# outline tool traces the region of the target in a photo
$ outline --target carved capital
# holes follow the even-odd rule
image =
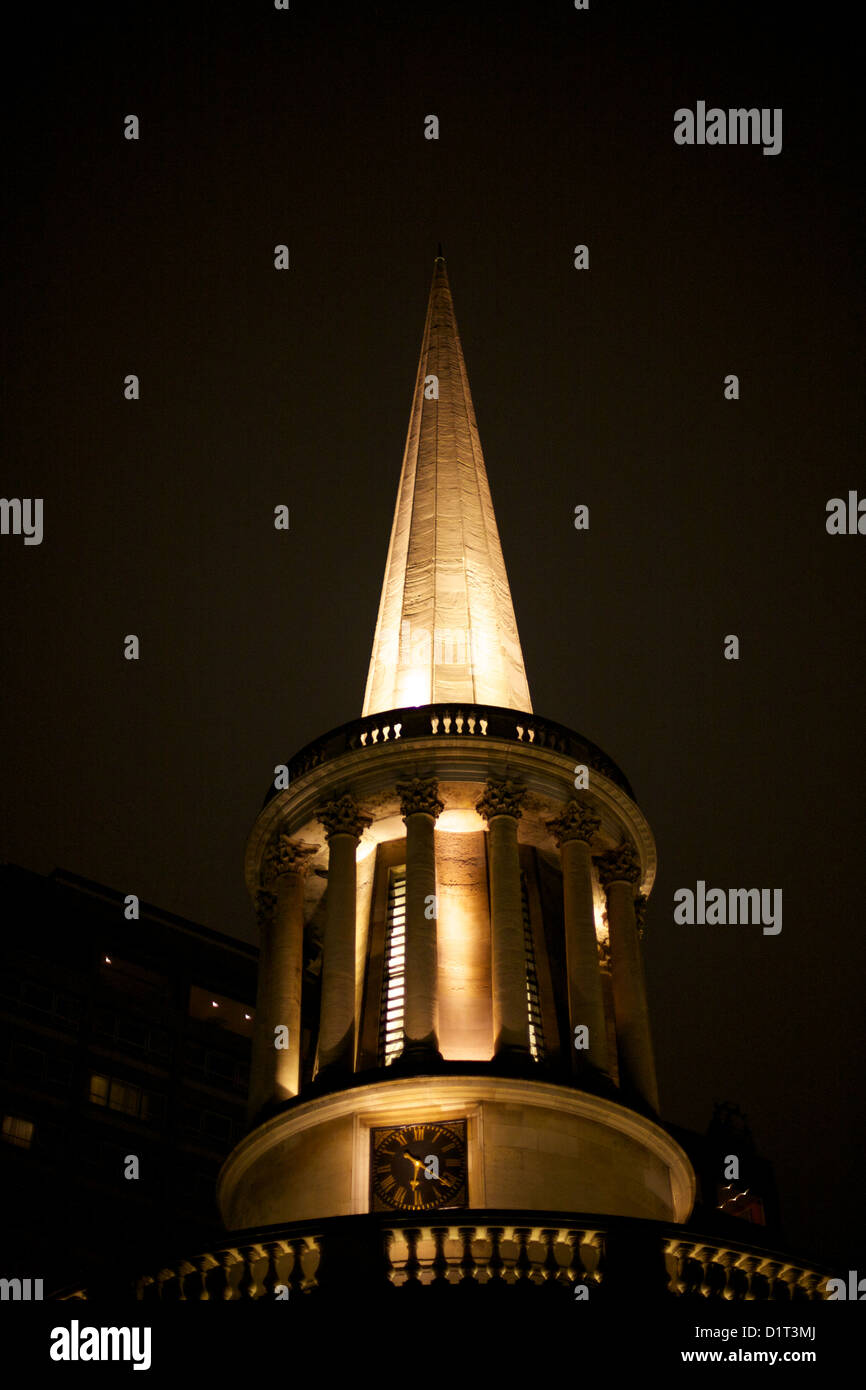
[[[521,815],[523,801],[526,795],[527,789],[522,783],[509,779],[495,780],[491,779],[486,784],[484,794],[476,805],[477,813],[489,822],[496,816],[508,815],[518,819]]]
[[[615,882],[637,883],[641,877],[640,865],[634,850],[630,844],[624,844],[601,855],[596,861],[600,884],[606,889]]]
[[[558,847],[567,841],[577,839],[589,844],[601,825],[600,817],[588,802],[572,799],[564,807],[559,816],[546,822],[546,826],[553,836]]]
[[[278,831],[272,838],[264,857],[262,876],[263,883],[268,886],[284,875],[304,876],[308,870],[311,857],[317,853],[316,846],[307,846],[293,840],[283,832]]]
[[[438,781],[432,777],[415,777],[396,783],[396,789],[401,799],[401,811],[404,819],[415,813],[423,812],[436,818],[444,809],[444,804],[438,796]]]
[[[254,905],[258,925],[261,931],[271,923],[277,902],[277,896],[272,892],[264,889],[260,889],[255,892]]]
[[[350,834],[358,841],[365,828],[372,823],[372,818],[361,812],[355,799],[349,793],[329,802],[317,811],[317,818],[325,828],[327,840],[338,834]]]

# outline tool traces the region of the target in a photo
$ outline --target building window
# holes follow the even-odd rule
[[[147,1091],[136,1085],[103,1075],[91,1074],[89,1098],[92,1103],[129,1116],[159,1123],[163,1120],[165,1111],[165,1101],[163,1096]]]
[[[11,1115],[4,1115],[2,1123],[2,1135],[3,1141],[20,1148],[29,1149],[32,1143],[34,1132],[34,1123],[24,1118]]]
[[[537,1061],[544,1057],[544,1045],[534,943],[525,874],[521,874],[521,893],[524,933],[525,961],[529,1043],[531,1056]]]
[[[107,1106],[109,1081],[108,1077],[100,1075],[92,1074],[90,1080],[90,1087],[89,1098],[92,1103],[103,1106]]]
[[[379,1060],[381,1065],[389,1065],[403,1050],[405,982],[406,875],[405,866],[392,870],[389,887],[385,935],[384,968],[379,1040]]]
[[[141,1088],[113,1079],[110,1082],[108,1104],[110,1109],[132,1116],[138,1116],[141,1108]]]

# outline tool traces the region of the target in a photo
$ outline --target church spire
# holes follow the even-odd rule
[[[518,633],[441,246],[436,258],[363,710],[364,716],[402,707],[456,701],[532,711]]]

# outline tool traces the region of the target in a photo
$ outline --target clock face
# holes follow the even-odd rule
[[[371,1133],[371,1209],[375,1211],[394,1210],[419,1212],[466,1205],[466,1121],[459,1120],[442,1123],[424,1122],[373,1129]]]

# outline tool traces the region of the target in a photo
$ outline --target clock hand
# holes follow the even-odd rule
[[[413,1164],[414,1170],[414,1176],[409,1185],[414,1189],[418,1187],[419,1183],[419,1170],[425,1168],[425,1162],[413,1156],[407,1149],[403,1151],[403,1157],[407,1159]]]

